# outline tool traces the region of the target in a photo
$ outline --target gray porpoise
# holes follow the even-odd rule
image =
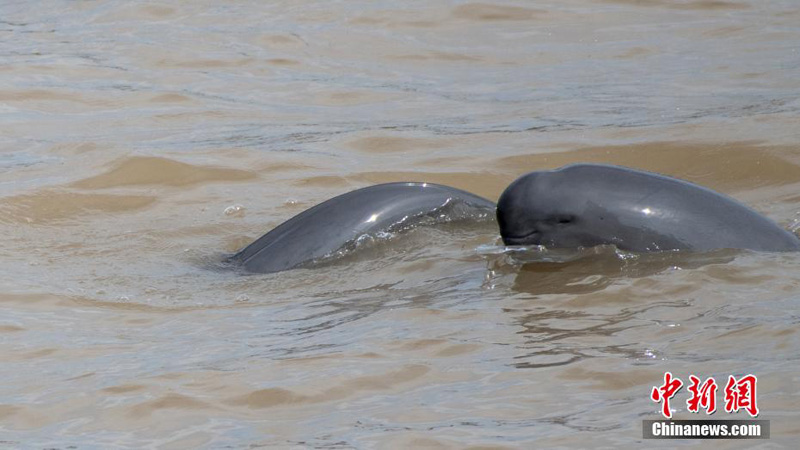
[[[684,250],[705,251],[725,248],[764,251],[800,251],[800,239],[767,218],[735,200],[711,190],[679,179],[618,166],[587,164],[577,164],[550,171],[532,172],[517,179],[503,193],[498,201],[497,216],[502,238],[506,245],[540,245],[557,248],[572,248],[611,244],[622,250],[640,252],[667,250]]]
[[[232,262],[240,264],[247,272],[270,273],[291,269],[333,253],[360,236],[384,230],[408,218],[432,212],[453,201],[459,201],[474,207],[494,210],[495,204],[488,200],[467,192],[447,186],[428,183],[400,182],[372,186],[360,189],[332,198],[297,215],[273,229],[243,249],[231,258]]]

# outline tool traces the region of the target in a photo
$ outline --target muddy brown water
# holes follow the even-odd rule
[[[771,420],[772,438],[761,445],[794,447],[800,434],[800,333],[800,255],[740,252],[620,259],[606,253],[568,263],[517,264],[480,249],[497,245],[498,232],[491,221],[422,228],[322,268],[251,277],[214,269],[214,262],[304,209],[335,195],[374,183],[410,180],[444,183],[495,199],[508,183],[524,172],[581,161],[621,164],[685,178],[734,196],[789,228],[800,215],[800,4],[794,1],[570,0],[533,2],[121,2],[2,2],[0,15],[0,445],[15,448],[444,448],[627,447],[675,443],[642,441],[641,420],[658,418],[659,407],[648,395],[667,370],[679,377],[757,374],[760,418]],[[678,418],[689,418],[685,389],[673,403]],[[739,447],[741,441],[721,441],[721,447]],[[719,411],[713,418],[744,418]]]

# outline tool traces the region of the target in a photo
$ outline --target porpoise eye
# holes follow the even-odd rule
[[[556,222],[560,224],[566,224],[570,223],[574,221],[574,216],[570,215],[560,215],[556,217]]]

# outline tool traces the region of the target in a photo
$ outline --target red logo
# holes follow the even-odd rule
[[[700,379],[693,375],[690,375],[691,384],[688,388],[692,395],[687,402],[687,408],[689,412],[698,413],[700,406],[706,410],[706,414],[711,415],[716,411],[716,397],[717,385],[714,379],[710,377],[706,379],[704,383],[700,387]]]
[[[741,378],[737,381],[733,376],[729,376],[725,389],[725,410],[729,413],[738,412],[739,409],[745,409],[751,417],[756,417],[759,413],[756,402],[756,388],[757,378],[753,375],[749,374]]]
[[[681,380],[677,378],[673,378],[671,372],[666,372],[664,376],[664,384],[659,387],[653,387],[651,394],[651,399],[656,402],[662,402],[662,414],[667,418],[671,418],[672,414],[669,405],[669,400],[679,391],[683,384]]]
[[[759,413],[756,400],[756,391],[757,377],[749,374],[738,379],[730,375],[724,389],[725,411],[729,413],[735,413],[742,409],[753,417],[757,417]],[[699,413],[702,407],[708,416],[716,412],[716,397],[718,386],[714,378],[710,377],[703,382],[694,375],[689,375],[690,383],[687,389],[691,395],[686,402],[688,411],[692,413]],[[682,388],[683,382],[669,372],[665,372],[663,385],[652,387],[651,400],[662,404],[662,415],[669,420],[673,417],[670,406],[670,401]]]

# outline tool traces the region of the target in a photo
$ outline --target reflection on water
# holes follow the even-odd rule
[[[519,174],[580,161],[619,164],[672,175],[730,194],[786,226],[798,220],[800,197],[800,64],[800,11],[796,1],[682,1],[408,2],[111,2],[7,2],[0,6],[0,357],[0,443],[16,448],[226,447],[431,448],[627,447],[639,443],[641,420],[658,414],[647,394],[668,369],[678,376],[756,373],[763,418],[771,420],[773,444],[791,446],[797,439],[798,399],[793,381],[798,375],[800,260],[796,254],[737,253],[625,255],[603,248],[581,257],[504,254],[493,221],[461,221],[414,228],[311,269],[247,276],[219,268],[218,261],[302,210],[352,189],[393,180],[443,183],[493,199]],[[675,415],[689,418],[680,403]]]
[[[648,253],[643,254],[622,252],[613,246],[599,246],[592,248],[573,250],[556,250],[537,247],[526,249],[524,247],[503,249],[503,257],[491,260],[489,266],[494,278],[508,273],[514,276],[513,291],[535,295],[546,294],[582,294],[600,291],[617,281],[628,281],[632,279],[649,277],[668,271],[697,269],[709,264],[725,264],[735,260],[736,250],[722,250],[704,253],[698,253],[675,251]]]

